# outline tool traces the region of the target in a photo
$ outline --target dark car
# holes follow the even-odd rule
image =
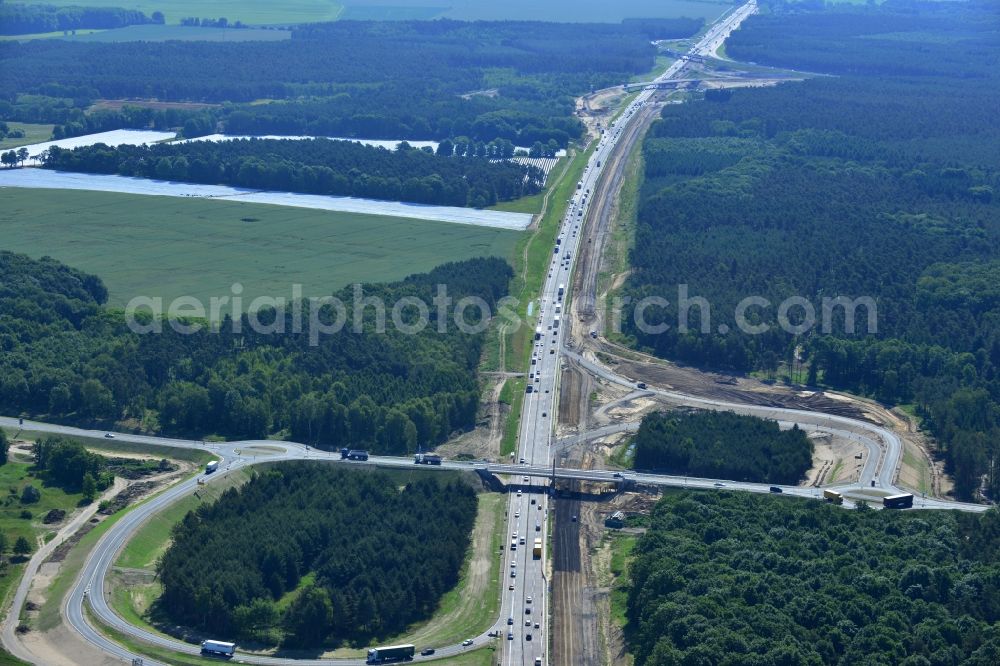
[[[782,488],[775,486],[771,486],[768,490],[772,493],[783,493],[783,492]]]
[[[423,650],[419,653],[423,656],[429,656],[435,654],[435,649],[433,648],[427,648]]]

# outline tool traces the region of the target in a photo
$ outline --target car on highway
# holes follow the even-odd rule
[[[769,488],[769,492],[774,493],[783,493],[783,492],[782,488],[776,486],[772,486]]]
[[[534,662],[535,666],[542,666],[543,662],[541,657],[536,657]]]
[[[527,596],[526,599],[526,603],[531,604],[533,600],[532,596]]]
[[[513,634],[510,630],[507,635],[507,639],[509,640],[513,640]]]
[[[539,621],[538,623],[537,620],[534,624],[534,628],[537,629],[541,628],[540,627]]]
[[[515,588],[515,586],[513,582],[509,584],[508,589],[509,591],[513,591]]]
[[[517,511],[515,513],[515,518],[519,518],[520,517],[520,513],[521,512]],[[518,494],[520,494],[519,492]]]
[[[526,619],[525,622],[525,626],[530,628],[532,624],[530,619]],[[530,634],[527,635],[530,636]]]
[[[525,612],[526,615],[530,615],[531,613],[531,607],[529,606],[530,607],[526,607],[524,612]]]
[[[116,436],[112,433],[109,432],[105,433],[104,437],[110,439],[114,439],[115,437]]]
[[[646,389],[648,384],[641,382],[637,384],[637,388],[642,389]]]
[[[525,640],[527,641],[531,641],[532,639],[532,635],[531,633],[527,633],[525,636]]]
[[[511,570],[510,575],[511,579],[516,578],[516,570]]]
[[[623,474],[619,472],[617,472],[612,475],[616,478],[623,478]]]
[[[420,652],[421,656],[430,656],[436,653],[434,648],[427,648],[423,650]]]
[[[514,624],[514,620],[512,616],[508,618],[507,623],[508,625],[512,625]]]
[[[462,642],[462,646],[469,646],[473,645],[473,640],[471,639],[466,639],[466,640]]]
[[[524,476],[523,475],[522,480],[525,483],[529,483],[530,481],[529,477],[528,476]]]
[[[520,458],[520,464],[526,464],[526,461],[524,457]]]
[[[518,497],[522,496],[522,490],[520,489],[518,489],[516,493],[516,494]]]
[[[714,487],[721,488],[721,487],[725,487],[725,484],[720,482],[716,482],[715,484],[714,482]]]

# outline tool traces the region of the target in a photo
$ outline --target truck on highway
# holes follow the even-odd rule
[[[415,464],[434,465],[442,465],[442,460],[441,456],[434,454],[417,453],[414,460]]]
[[[212,640],[206,640],[201,643],[201,653],[227,657],[232,657],[235,653],[235,643]]]
[[[541,538],[535,538],[533,544],[533,549],[532,554],[534,559],[540,559],[542,555],[542,542]]]
[[[208,463],[205,468],[205,473],[210,474],[218,470],[219,462],[214,460]]]
[[[511,540],[510,549],[511,551],[515,551],[517,548],[518,540],[516,536],[513,536]]]
[[[356,450],[352,449],[348,451],[346,456],[344,455],[342,449],[342,458],[345,458],[349,460],[360,461],[367,461],[369,457],[368,451],[364,450]]]
[[[558,329],[560,321],[560,317],[561,316],[557,315],[553,317],[553,329]]]
[[[843,495],[839,492],[832,490],[827,489],[823,491],[823,496],[826,501],[829,502],[840,505],[842,505],[844,500]]]
[[[540,340],[543,334],[543,331],[541,326],[537,326],[535,332],[535,340]]]
[[[400,645],[372,648],[368,650],[366,664],[379,664],[391,662],[406,661],[412,660],[415,653],[415,646],[411,644],[402,644]]]
[[[899,495],[888,496],[883,499],[883,504],[884,508],[893,509],[912,508],[914,497],[912,494],[897,494]]]

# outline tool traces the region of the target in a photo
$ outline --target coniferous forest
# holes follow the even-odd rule
[[[853,391],[893,404],[910,404],[939,445],[959,498],[975,498],[982,483],[991,497],[1000,497],[1000,474],[995,473],[1000,437],[1000,211],[1000,132],[995,109],[1000,108],[999,43],[996,39],[997,5],[988,2],[950,3],[887,2],[880,6],[822,8],[768,1],[764,15],[754,16],[732,37],[726,52],[736,59],[830,75],[771,88],[707,92],[703,101],[666,107],[644,142],[645,175],[627,293],[635,299],[657,293],[674,303],[666,309],[647,309],[649,322],[672,325],[664,334],[643,333],[626,312],[626,332],[641,346],[663,356],[698,365],[776,377],[780,368],[797,370],[795,381]],[[815,325],[796,335],[777,327],[778,305],[790,297],[805,297],[815,310]],[[689,333],[678,331],[677,288],[682,284],[712,305],[709,332],[700,333],[700,309],[692,307]],[[868,329],[868,308],[858,307],[853,330],[847,330],[844,308],[837,308],[824,328],[822,301],[840,296],[875,300],[877,327]],[[762,334],[743,333],[735,323],[736,304],[750,295],[766,298],[770,305],[748,309],[749,324],[770,327]],[[804,310],[796,305],[789,313],[792,325],[803,322]]]
[[[216,502],[191,512],[174,528],[172,544],[156,567],[164,588],[156,609],[182,625],[248,640],[270,641],[279,634],[285,646],[307,648],[350,641],[365,645],[370,640],[399,633],[414,622],[430,617],[442,595],[457,583],[477,511],[477,497],[469,485],[457,480],[443,481],[434,474],[400,488],[387,473],[336,470],[324,464],[284,463],[267,468],[241,488],[227,490]],[[294,591],[291,603],[275,604]]]
[[[995,508],[983,514],[937,512],[849,511],[811,501],[730,493],[668,493],[654,509],[649,530],[637,543],[630,569],[625,633],[637,666],[779,664],[838,665],[861,664],[993,666],[1000,658],[1000,513]]]
[[[182,127],[186,137],[209,134],[220,128],[231,134],[300,134],[399,140],[465,138],[484,144],[501,138],[522,146],[553,141],[561,147],[582,134],[583,125],[574,115],[575,96],[616,84],[653,67],[656,50],[649,40],[686,38],[701,29],[702,20],[681,18],[604,24],[522,22],[394,21],[343,21],[294,27],[290,41],[250,43],[184,42],[79,43],[59,40],[39,40],[23,43],[0,41],[0,119],[57,123],[60,137],[123,127]],[[99,99],[149,99],[201,103],[190,109],[154,109],[91,110],[91,103]]]
[[[684,412],[680,413],[653,413],[644,417],[634,440],[635,451],[634,464],[636,469],[663,472],[670,474],[766,483],[797,484],[812,465],[812,440],[796,426],[788,430],[781,430],[777,422],[728,412]]]
[[[476,372],[484,334],[464,332],[449,321],[440,334],[435,320],[412,336],[390,324],[383,333],[376,332],[377,312],[367,306],[356,330],[351,288],[335,294],[347,307],[349,319],[338,333],[320,336],[311,345],[308,325],[295,333],[292,307],[285,312],[285,333],[255,332],[245,314],[236,328],[227,320],[215,331],[205,327],[193,334],[181,334],[165,324],[160,334],[135,334],[127,326],[122,313],[104,308],[107,292],[100,280],[49,259],[35,260],[0,251],[0,377],[0,408],[5,414],[29,414],[56,420],[109,424],[123,419],[153,425],[156,431],[194,435],[216,433],[235,438],[262,438],[285,429],[297,441],[333,450],[345,446],[401,454],[434,445],[475,424],[479,396]],[[362,286],[364,296],[381,297],[390,309],[397,299],[414,296],[430,306],[441,283],[456,301],[467,295],[482,298],[494,312],[511,276],[511,268],[501,259],[476,259],[445,265],[397,283]],[[465,312],[469,327],[478,324],[476,308]],[[277,316],[261,312],[259,322],[274,325]],[[310,320],[309,303],[303,304],[303,323]],[[318,321],[333,322],[336,316],[324,314]]]

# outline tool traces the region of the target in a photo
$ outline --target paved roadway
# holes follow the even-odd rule
[[[542,287],[529,375],[530,394],[525,396],[520,427],[517,461],[535,469],[520,476],[530,484],[538,469],[544,470],[552,464],[553,420],[558,409],[558,384],[566,325],[568,293],[574,266],[582,241],[581,225],[588,215],[594,193],[625,128],[652,97],[654,90],[643,90],[600,137],[560,226],[548,273]],[[539,518],[550,514],[551,506],[548,496],[540,494],[534,507],[517,496],[512,497],[508,508],[512,531],[518,531],[518,541],[528,529],[525,545],[518,544],[516,552],[508,549],[507,569],[517,571],[512,590],[505,587],[502,608],[510,623],[503,642],[501,663],[507,666],[525,666],[550,663],[547,653],[549,625],[543,621],[537,629],[526,618],[527,598],[533,598],[533,616],[547,607],[550,587],[545,575],[546,551],[540,560],[534,559],[528,549],[534,537],[540,535],[547,550],[549,531],[548,521]],[[711,27],[690,51],[697,55],[713,52],[744,19],[756,11],[756,0],[751,0]],[[663,81],[676,77],[687,63],[679,59],[655,80]]]
[[[484,470],[507,476],[526,492],[511,493],[508,504],[508,537],[504,551],[504,582],[501,615],[495,628],[502,630],[500,663],[508,666],[546,663],[548,586],[544,568],[546,557],[534,559],[531,544],[537,536],[547,545],[549,504],[546,477],[615,482],[626,480],[671,487],[722,488],[752,492],[769,492],[769,485],[634,473],[617,476],[612,471],[552,469],[552,416],[557,408],[558,374],[563,352],[591,373],[613,382],[634,387],[635,383],[580,355],[562,349],[565,326],[562,322],[566,293],[581,238],[579,227],[590,206],[589,197],[624,127],[653,94],[652,90],[643,90],[603,136],[590,161],[560,229],[560,241],[541,294],[538,324],[540,329],[531,365],[533,393],[525,399],[517,455],[510,465],[446,461],[439,469]],[[98,648],[129,663],[135,656],[95,630],[84,612],[85,602],[100,620],[123,632],[163,648],[196,655],[199,647],[131,626],[111,610],[104,593],[106,575],[121,548],[134,531],[153,514],[198,488],[194,478],[176,485],[128,513],[108,531],[89,556],[81,574],[66,599],[64,610],[68,623]],[[882,492],[896,492],[892,482],[902,446],[895,434],[867,423],[832,415],[712,401],[653,388],[650,392],[678,404],[753,414],[857,440],[870,451],[858,486],[843,488],[848,493],[865,491],[873,479]],[[210,483],[254,462],[308,459],[346,464],[337,455],[286,442],[235,442],[212,444],[196,441],[121,434],[116,439],[141,444],[206,449],[215,453],[221,462],[219,472],[203,478]],[[755,0],[750,1],[713,26],[691,51],[699,56],[713,53],[735,27],[757,9]],[[238,662],[261,664],[300,664],[304,666],[343,666],[362,664],[364,660],[326,659],[291,660],[238,653]],[[24,429],[88,437],[103,437],[103,433],[56,425],[27,422]],[[933,500],[918,501],[917,507],[982,511],[986,507]],[[438,647],[435,659],[477,648],[488,636],[474,637],[474,645]],[[368,464],[389,467],[412,467],[412,458],[372,457]],[[819,489],[784,487],[784,495],[818,497]],[[678,60],[656,80],[665,80],[678,75],[687,63]],[[267,457],[243,450],[255,445],[272,447],[275,451]],[[0,418],[0,425],[18,427],[17,419]],[[11,609],[7,622],[16,622],[19,609]],[[516,550],[509,545],[515,531],[517,535]],[[634,429],[634,423],[610,428]],[[146,658],[144,665],[160,663]]]

